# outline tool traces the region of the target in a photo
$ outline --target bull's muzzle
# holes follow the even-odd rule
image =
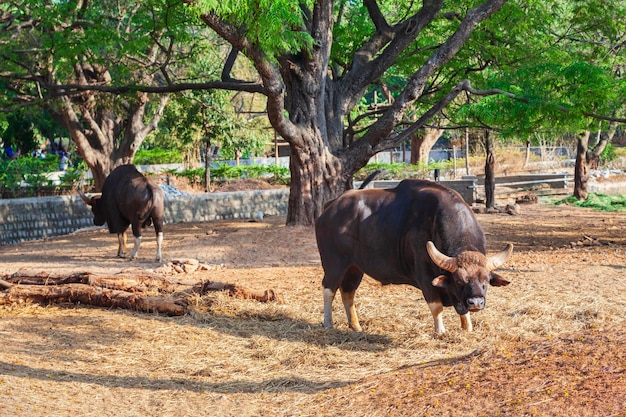
[[[485,305],[485,298],[483,297],[470,297],[472,298],[467,298],[465,302],[469,311],[473,312],[478,311],[483,309]]]

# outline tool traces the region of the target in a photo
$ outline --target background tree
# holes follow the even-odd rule
[[[126,90],[114,95],[97,91],[101,87],[135,84],[162,86],[169,83],[168,68],[181,69],[181,62],[190,51],[182,47],[194,29],[187,23],[191,18],[177,0],[157,0],[137,3],[101,2],[46,2],[27,0],[18,2],[8,1],[0,5],[0,55],[3,63],[0,78],[8,94],[4,96],[2,106],[7,112],[25,105],[39,105],[68,130],[77,150],[92,171],[96,189],[100,189],[108,173],[118,165],[132,162],[133,157],[146,136],[156,128],[168,99],[167,95],[154,96],[146,92]]]
[[[626,11],[626,4],[618,1],[593,1],[563,1],[534,6],[535,18],[541,23],[526,26],[526,38],[533,40],[524,42],[525,51],[524,60],[515,59],[479,74],[484,79],[480,83],[484,88],[508,93],[471,102],[458,110],[457,116],[497,128],[503,137],[530,138],[538,134],[556,141],[563,137],[577,138],[577,150],[574,195],[582,199],[587,198],[587,183],[590,169],[614,135],[619,123],[626,123],[626,81],[623,76],[626,64],[623,57],[626,35],[626,21],[620,18]],[[597,131],[595,145],[588,139]]]
[[[439,73],[454,57],[468,40],[475,27],[500,9],[506,0],[475,2],[470,8],[459,2],[425,1],[419,6],[413,2],[365,0],[362,4],[321,0],[296,3],[285,0],[273,1],[270,7],[259,7],[258,2],[198,0],[192,3],[203,21],[221,37],[252,62],[261,79],[262,91],[267,97],[267,113],[272,126],[290,145],[291,186],[287,219],[288,224],[312,224],[322,210],[325,202],[336,197],[351,186],[352,175],[376,153],[393,147],[405,140],[453,98],[445,95],[428,107],[407,127],[401,123],[419,99],[428,94]],[[405,81],[389,106],[362,118],[347,128],[352,113],[372,86],[377,84],[396,63],[403,63],[406,70]],[[455,96],[472,86],[459,75],[447,83],[456,89],[446,92]]]

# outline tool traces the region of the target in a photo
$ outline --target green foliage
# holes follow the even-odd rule
[[[417,165],[401,163],[370,163],[357,172],[354,177],[355,180],[363,180],[370,174],[378,169],[383,170],[376,179],[382,180],[385,179],[395,179],[393,180],[409,178],[432,178],[434,169],[439,169],[443,171],[453,168],[453,161],[441,161],[439,162],[431,162],[427,164],[417,164]]]
[[[621,212],[626,212],[626,196],[608,195],[600,193],[591,193],[586,200],[578,200],[576,197],[572,196],[554,203],[556,205],[566,204],[580,207],[591,208],[598,211]]]
[[[243,165],[235,166],[227,164],[218,164],[218,167],[211,167],[211,177],[215,179],[228,180],[232,179],[251,178],[256,179],[270,176],[275,179],[289,177],[290,173],[289,168],[275,165]]]
[[[619,106],[620,96],[624,88],[624,81],[615,78],[610,68],[605,68],[578,61],[567,63],[541,63],[525,66],[513,72],[494,72],[486,81],[489,89],[498,89],[515,94],[515,99],[500,95],[489,96],[461,108],[458,113],[459,117],[469,120],[478,120],[489,125],[500,127],[501,135],[528,137],[539,131],[556,133],[575,132],[597,125],[584,113],[610,114]]]
[[[68,167],[66,171],[60,176],[61,188],[68,189],[75,189],[82,185],[83,178],[88,168],[84,161],[80,160],[77,164],[76,162],[73,167]]]
[[[174,176],[183,177],[181,178],[186,178],[189,183],[193,185],[199,185],[204,183],[205,173],[205,169],[203,168],[192,169],[194,170],[189,169],[179,172],[174,170],[168,171],[169,175]]]
[[[55,194],[67,190],[74,189],[79,186],[86,171],[87,167],[84,161],[80,161],[73,167],[68,168],[59,178],[61,184],[55,185],[47,174],[58,170],[58,166],[59,160],[57,155],[48,155],[45,159],[30,157],[22,157],[12,160],[4,160],[0,161],[0,193],[3,198],[12,198],[36,196]]]
[[[179,162],[185,159],[198,160],[201,148],[205,148],[208,142],[220,148],[220,156],[224,159],[235,159],[237,153],[244,157],[250,157],[262,155],[265,149],[265,145],[271,141],[271,131],[262,123],[258,123],[258,119],[249,121],[237,115],[231,102],[229,93],[222,91],[208,91],[204,92],[193,92],[175,97],[168,106],[160,123],[160,128],[144,141],[143,149],[149,149],[155,147],[178,151],[180,155]]]
[[[172,149],[153,148],[155,149],[140,149],[136,154],[134,158],[133,163],[137,165],[166,164],[181,163],[182,161],[182,157],[180,151]]]
[[[211,181],[232,180],[246,178],[258,179],[263,178],[270,179],[276,183],[288,184],[290,173],[289,168],[275,165],[243,165],[235,166],[223,163],[211,168]],[[181,172],[170,171],[169,174],[175,176],[184,177],[192,184],[203,184],[205,176],[205,168],[199,168],[191,170],[185,170]]]
[[[238,22],[245,28],[247,37],[254,44],[259,45],[261,49],[267,53],[270,58],[275,58],[285,53],[293,53],[304,50],[309,52],[313,46],[313,38],[306,32],[301,5],[312,7],[314,2],[310,0],[299,2],[288,0],[261,1],[253,0],[198,0],[191,7],[199,14],[214,13],[228,21]]]
[[[481,123],[498,128],[500,136],[528,138],[538,132],[557,137],[587,129],[595,130],[597,126],[591,114],[622,117],[625,110],[623,98],[626,94],[626,79],[620,76],[620,68],[623,64],[623,38],[626,33],[626,20],[617,17],[626,14],[626,3],[617,0],[565,1],[543,2],[534,0],[527,2],[508,2],[500,12],[473,33],[473,37],[482,36],[483,42],[467,44],[465,48],[479,45],[474,54],[490,63],[485,71],[472,72],[469,76],[475,87],[485,90],[499,89],[516,95],[514,99],[500,95],[479,98],[471,97],[454,116],[458,122]]]
[[[600,159],[603,164],[616,160],[618,157],[617,153],[615,151],[615,147],[610,143],[608,143],[603,151],[600,155]]]
[[[268,130],[254,130],[254,123],[243,121],[237,125],[232,135],[223,135],[219,141],[221,145],[220,156],[224,159],[235,159],[239,151],[242,157],[246,158],[261,155],[264,150],[267,143],[271,143],[271,132]]]
[[[11,160],[4,160],[0,161],[0,177],[1,191],[3,196],[21,195],[24,194],[28,196],[35,195],[41,188],[48,187],[52,187],[52,182],[45,176],[49,172],[56,171],[58,167],[58,159],[56,155],[49,155],[45,159],[28,157],[22,157]]]

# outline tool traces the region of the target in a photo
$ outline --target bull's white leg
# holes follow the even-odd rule
[[[142,238],[140,235],[139,237],[135,236],[134,239],[135,242],[134,245],[133,249],[130,255],[130,259],[134,259],[136,258],[141,242]]]
[[[361,331],[362,329],[360,325],[354,304],[354,300],[355,292],[345,292],[341,291],[342,299],[346,313],[348,322],[350,328],[356,331]]]
[[[118,238],[118,252],[117,256],[120,257],[124,257],[126,252],[127,247],[126,242],[126,232],[122,232],[124,233],[119,233],[117,234]]]
[[[157,247],[156,260],[160,262],[162,259],[162,248],[163,236],[163,232],[159,232],[157,235]]]
[[[443,310],[443,306],[441,302],[434,302],[432,303],[428,303],[432,315],[434,320],[435,334],[440,335],[444,334],[446,330],[445,329],[442,316]]]
[[[473,331],[473,327],[470,315],[470,312],[465,313],[467,314],[460,315],[462,329],[463,329],[470,332]]]
[[[328,288],[324,288],[323,294],[324,306],[324,320],[323,324],[324,328],[333,328],[332,313],[332,304],[335,296],[335,292]]]

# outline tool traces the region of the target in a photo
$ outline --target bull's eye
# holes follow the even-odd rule
[[[469,278],[467,274],[461,269],[459,269],[455,275],[455,280],[458,285],[465,285],[469,283]]]

